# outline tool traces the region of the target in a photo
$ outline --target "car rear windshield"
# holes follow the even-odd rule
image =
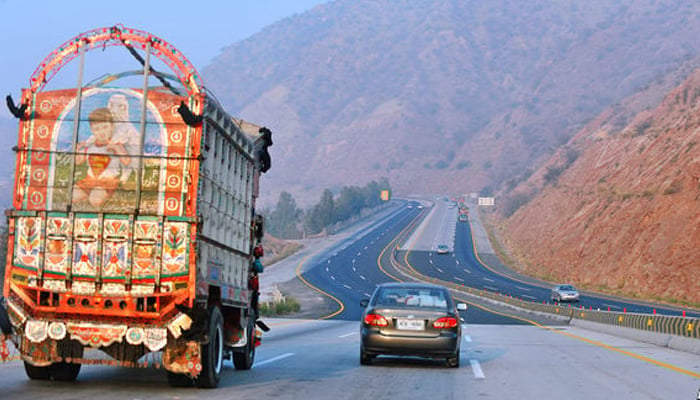
[[[444,290],[434,289],[395,288],[388,288],[380,290],[376,297],[375,305],[379,307],[383,306],[388,307],[438,309],[446,310],[448,307],[448,298],[447,294]]]

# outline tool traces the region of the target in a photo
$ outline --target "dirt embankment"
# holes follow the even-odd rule
[[[505,207],[501,207],[496,231],[510,253],[520,261],[523,272],[553,280],[574,282],[583,287],[636,297],[690,305],[700,308],[700,72],[695,72],[684,83],[666,96],[665,100],[655,109],[638,114],[622,129],[611,126],[615,116],[609,112],[589,124],[543,168],[503,198],[513,212],[508,214]]]

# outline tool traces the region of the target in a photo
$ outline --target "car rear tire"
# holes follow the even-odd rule
[[[447,367],[452,368],[459,368],[460,364],[460,351],[461,350],[457,349],[454,355],[449,357],[447,357],[446,362]]]
[[[373,361],[375,357],[374,355],[368,354],[363,350],[361,348],[360,355],[360,364],[363,365],[372,365]]]
[[[223,365],[224,340],[223,339],[223,316],[218,306],[211,306],[208,321],[208,342],[201,345],[202,363],[202,369],[196,381],[198,387],[203,388],[215,388],[218,386]]]

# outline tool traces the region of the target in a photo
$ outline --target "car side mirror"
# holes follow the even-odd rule
[[[457,305],[457,309],[460,311],[465,311],[469,308],[468,307],[466,303],[458,303]]]
[[[365,308],[367,307],[369,303],[369,299],[361,299],[360,302],[360,306]]]

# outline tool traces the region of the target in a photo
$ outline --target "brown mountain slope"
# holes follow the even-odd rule
[[[274,131],[273,168],[264,178],[262,200],[275,200],[280,190],[290,191],[302,204],[318,200],[321,190],[351,184],[361,185],[386,175],[397,193],[434,192],[464,193],[499,184],[545,160],[581,126],[603,110],[673,70],[700,52],[700,26],[697,22],[700,6],[696,0],[646,0],[628,1],[511,0],[473,1],[337,0],[272,25],[251,38],[227,47],[203,72],[206,81],[228,109],[244,118],[265,124]]]
[[[629,295],[700,304],[700,71],[696,71],[680,86],[669,93],[658,107],[638,114],[630,124],[621,129],[615,127],[617,114],[611,110],[590,123],[545,167],[510,194],[506,203],[526,193],[521,199],[532,199],[502,222],[500,232],[510,250],[525,262],[521,268],[532,274],[546,277],[552,280],[574,282],[586,287],[602,289]],[[633,103],[632,99],[618,108],[623,109]]]

